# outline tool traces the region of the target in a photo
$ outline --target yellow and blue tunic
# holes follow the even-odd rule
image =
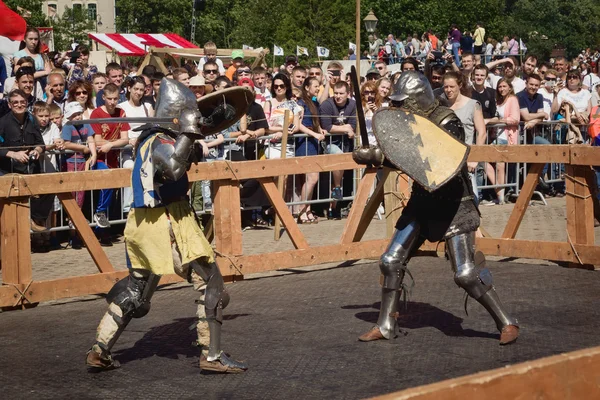
[[[184,265],[196,259],[202,259],[206,262],[214,262],[214,253],[203,233],[187,197],[188,185],[187,173],[177,181],[158,184],[153,178],[152,152],[153,144],[164,143],[174,144],[174,140],[165,134],[157,133],[148,136],[137,146],[136,159],[132,173],[133,203],[126,224],[124,233],[126,245],[127,264],[129,268],[146,269],[155,274],[162,275],[175,273],[172,250],[172,239],[173,237]]]

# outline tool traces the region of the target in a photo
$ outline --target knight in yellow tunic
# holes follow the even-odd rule
[[[124,232],[127,262],[130,272],[129,277],[118,282],[107,295],[109,306],[97,329],[96,340],[85,359],[89,369],[106,370],[120,367],[119,363],[111,357],[111,349],[132,318],[141,318],[149,312],[151,298],[162,275],[175,273],[194,284],[194,288],[200,292],[198,303],[197,344],[201,348],[200,369],[223,373],[244,372],[248,367],[243,363],[230,358],[221,350],[221,327],[223,319],[222,311],[229,303],[229,296],[224,286],[223,278],[216,263],[213,250],[205,237],[187,196],[189,184],[187,176],[194,140],[201,134],[198,122],[202,117],[196,105],[195,97],[189,89],[174,80],[162,79],[157,106],[157,117],[177,118],[177,130],[160,126],[148,126],[137,139],[132,177],[133,201]],[[227,123],[215,124],[223,130]]]

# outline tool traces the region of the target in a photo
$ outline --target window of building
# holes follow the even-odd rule
[[[47,14],[49,18],[53,18],[53,17],[57,16],[57,4],[55,3],[49,3],[48,5]]]
[[[88,3],[87,10],[88,8],[88,19],[94,21],[96,20],[97,16],[97,4],[93,3]]]
[[[83,5],[80,3],[74,3],[73,6],[73,10],[80,11],[83,9]]]

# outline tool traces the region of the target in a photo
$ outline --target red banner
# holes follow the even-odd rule
[[[16,12],[12,10],[1,0],[0,1],[0,35],[8,38],[12,40],[23,40],[27,25],[26,21]]]

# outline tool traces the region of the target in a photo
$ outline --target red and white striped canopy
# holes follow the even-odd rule
[[[98,42],[107,47],[115,50],[120,56],[144,56],[148,47],[166,47],[183,49],[192,48],[198,48],[197,46],[176,34],[171,33],[159,34],[150,34],[140,33],[136,34],[98,33],[88,33],[89,37],[93,40]]]

